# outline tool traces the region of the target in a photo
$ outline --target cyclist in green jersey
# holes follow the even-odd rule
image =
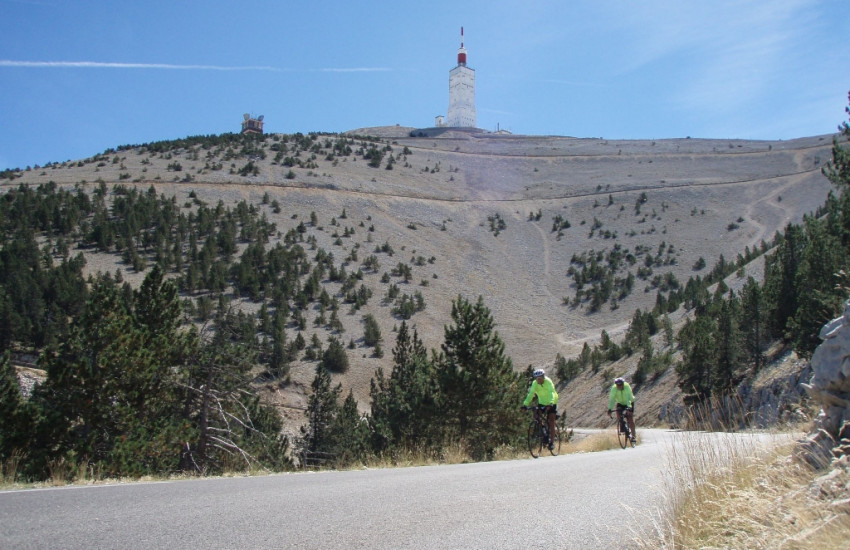
[[[636,440],[635,435],[636,434],[634,422],[634,403],[635,399],[631,387],[621,376],[615,379],[609,393],[608,415],[610,419],[616,403],[617,420],[620,421],[624,410],[628,410],[632,412],[627,416],[628,425],[631,432],[631,439],[633,443]]]
[[[533,374],[535,379],[532,383],[528,393],[522,405],[523,409],[527,409],[536,395],[538,404],[546,407],[546,411],[550,434],[555,433],[555,421],[557,413],[558,394],[552,381],[545,373],[542,369],[536,369]],[[551,439],[547,444],[552,448]]]

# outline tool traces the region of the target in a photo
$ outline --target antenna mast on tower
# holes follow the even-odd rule
[[[461,27],[461,35],[460,48],[458,51],[458,66],[466,66],[467,58],[467,53],[464,47],[464,36],[463,27]]]

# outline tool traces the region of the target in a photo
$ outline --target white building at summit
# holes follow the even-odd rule
[[[445,125],[449,127],[476,127],[475,88],[475,71],[467,66],[467,53],[463,43],[463,27],[461,27],[461,44],[457,56],[457,66],[451,69],[449,77],[449,105]]]

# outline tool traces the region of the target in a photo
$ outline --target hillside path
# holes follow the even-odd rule
[[[684,444],[680,433],[662,430],[641,430],[642,443],[637,448],[532,459],[469,464],[229,478],[25,490],[0,492],[0,544],[2,548],[126,549],[265,548],[309,550],[398,549],[515,549],[630,548],[637,529],[650,524],[648,517],[660,506],[665,456],[671,446]],[[719,439],[729,435],[709,434]]]

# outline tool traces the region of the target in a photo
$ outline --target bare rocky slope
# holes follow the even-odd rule
[[[595,343],[604,328],[615,340],[623,334],[636,308],[651,309],[657,297],[652,278],[670,273],[683,285],[692,275],[705,275],[721,255],[730,261],[822,205],[831,187],[820,168],[831,158],[832,135],[781,141],[678,139],[628,141],[547,136],[496,135],[482,132],[436,131],[422,137],[411,137],[412,127],[363,128],[343,135],[319,135],[317,144],[351,137],[355,154],[329,159],[321,146],[307,168],[287,167],[273,161],[274,154],[249,159],[195,146],[162,155],[137,147],[26,170],[6,187],[49,182],[92,189],[99,182],[150,187],[188,207],[190,191],[206,203],[232,205],[243,199],[261,208],[282,235],[315,213],[319,223],[312,231],[318,246],[332,253],[339,264],[355,252],[359,258],[346,267],[351,270],[386,242],[395,254],[380,254],[379,273],[367,272],[363,283],[375,289],[374,296],[358,314],[342,314],[344,343],[354,339],[357,349],[349,350],[350,370],[336,379],[368,410],[369,382],[378,365],[390,372],[397,320],[381,300],[388,286],[379,279],[402,261],[413,268],[411,282],[399,285],[405,293],[421,292],[428,307],[411,319],[427,349],[439,349],[445,325],[450,324],[451,301],[460,295],[475,301],[480,295],[492,313],[508,355],[518,369],[531,364],[551,367],[558,353],[570,359],[585,342]],[[633,273],[650,257],[657,258],[647,279],[638,278],[632,294],[590,315],[586,306],[570,306],[576,290],[568,271],[574,255],[612,250],[616,246],[639,257]],[[573,425],[601,424],[608,378],[586,373],[562,389],[562,402]],[[290,384],[263,383],[266,396],[279,407],[293,433],[299,423],[316,364],[304,361],[293,364]],[[639,394],[639,423],[665,425],[681,399],[670,371]],[[396,161],[391,170],[370,167],[357,148],[370,144],[357,136],[376,136]],[[362,316],[369,312],[378,320],[384,340],[385,357],[378,359],[362,343]],[[122,269],[125,279],[138,283],[142,277],[114,256],[88,256],[88,271]],[[604,375],[629,373],[637,357],[605,369]],[[329,333],[308,319],[307,340],[315,331],[324,342]],[[279,214],[261,201],[265,194],[282,206]],[[257,169],[244,177],[237,173],[249,160]],[[570,227],[553,231],[556,219],[568,220]],[[748,273],[759,275],[761,260],[748,267]],[[263,147],[268,149],[281,136],[269,136]],[[699,258],[706,260],[707,269],[694,270]]]

